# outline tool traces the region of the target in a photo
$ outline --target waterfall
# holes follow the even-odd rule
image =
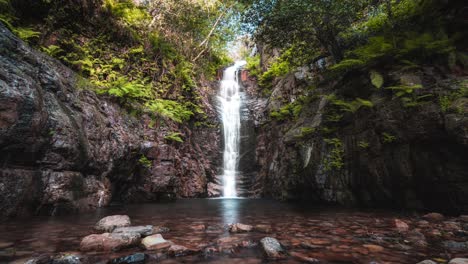
[[[221,119],[223,124],[224,140],[223,167],[223,174],[222,178],[223,184],[223,197],[228,198],[233,198],[237,197],[236,185],[237,167],[238,167],[240,138],[240,114],[241,100],[239,83],[237,79],[237,73],[240,67],[241,67],[247,63],[244,61],[238,61],[232,66],[225,69],[222,80],[220,83],[220,93],[218,97],[220,104],[220,111]]]

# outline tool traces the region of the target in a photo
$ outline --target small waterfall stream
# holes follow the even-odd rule
[[[223,167],[223,173],[222,177],[223,185],[223,197],[228,198],[237,198],[236,184],[236,180],[239,157],[240,133],[240,111],[241,103],[240,88],[237,76],[238,69],[247,63],[244,61],[238,61],[232,66],[225,69],[222,80],[220,83],[220,93],[218,97],[220,104],[220,110],[221,120],[223,124],[224,142]]]

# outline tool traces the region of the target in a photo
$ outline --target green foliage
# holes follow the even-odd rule
[[[354,113],[358,111],[361,107],[365,107],[372,108],[374,104],[370,101],[364,99],[358,98],[350,102],[347,102],[343,100],[337,98],[335,94],[332,94],[327,97],[333,105],[337,106],[339,107],[341,111]]]
[[[251,76],[256,77],[260,76],[261,72],[260,61],[260,55],[254,55],[256,56],[246,58],[247,63],[245,67],[246,70],[248,70]]]
[[[342,141],[338,138],[336,138],[326,139],[328,138],[324,139],[325,143],[331,147],[331,149],[327,156],[323,158],[324,170],[327,171],[337,171],[341,170],[344,165],[344,149]]]
[[[399,97],[405,96],[413,94],[415,90],[423,88],[423,86],[418,84],[416,85],[409,86],[407,85],[403,85],[386,87],[386,89],[392,90],[396,92],[395,94],[398,98]]]
[[[49,55],[49,56],[58,58],[60,54],[61,54],[65,51],[63,49],[56,45],[50,45],[47,47],[42,47],[42,51]]]
[[[282,121],[290,119],[297,119],[299,116],[302,110],[304,105],[310,102],[310,98],[305,96],[302,96],[298,98],[293,102],[283,106],[279,109],[270,113],[270,117],[279,121]]]
[[[391,143],[395,141],[396,141],[396,137],[386,132],[383,132],[382,134],[382,138],[384,143]]]
[[[280,58],[278,58],[275,62],[271,64],[267,71],[266,71],[260,76],[258,84],[262,87],[269,87],[271,84],[272,80],[276,77],[280,77],[285,75],[289,73],[292,69],[292,67],[289,62]]]
[[[190,119],[193,114],[187,107],[177,102],[172,100],[157,99],[147,103],[146,106],[149,110],[162,116],[163,117],[168,118],[174,121],[181,123]]]
[[[140,159],[138,160],[139,164],[147,168],[150,168],[152,166],[152,162],[144,155],[141,155]]]
[[[13,28],[13,33],[15,33],[20,38],[27,42],[30,42],[31,40],[39,38],[39,37],[41,33],[32,29],[33,28],[23,27]]]
[[[365,149],[369,148],[370,144],[366,141],[363,140],[358,142],[358,146],[363,149]]]
[[[361,60],[357,59],[347,59],[330,67],[329,69],[331,72],[340,73],[340,74],[343,73],[353,70],[358,69],[364,66],[365,64],[365,62]]]
[[[384,84],[384,80],[382,75],[376,71],[370,71],[370,78],[372,83],[376,88],[380,89],[383,85]]]
[[[165,136],[165,138],[166,140],[173,141],[181,143],[183,142],[183,139],[181,137],[181,133],[176,132],[172,132]]]
[[[142,8],[135,6],[133,2],[129,0],[104,0],[103,6],[112,14],[120,19],[124,23],[129,26],[137,25],[145,23],[150,17],[148,13]]]
[[[305,137],[309,136],[315,132],[315,128],[309,127],[301,127],[300,130],[300,134],[297,135],[296,138],[300,139],[307,138]]]
[[[450,109],[456,110],[455,112],[459,113],[463,113],[463,109],[464,105],[456,105],[454,104],[458,99],[463,98],[468,98],[468,81],[464,80],[459,83],[459,89],[445,95],[443,95],[439,96],[439,104],[443,113],[449,112]]]

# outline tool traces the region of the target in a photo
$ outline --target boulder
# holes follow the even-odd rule
[[[418,264],[437,264],[437,262],[430,260],[426,260],[422,261],[417,263]]]
[[[81,241],[80,246],[80,251],[117,251],[123,248],[129,247],[137,245],[140,241],[140,235],[136,233],[105,233],[103,234],[94,234],[87,236]]]
[[[266,255],[269,259],[277,259],[282,258],[284,257],[286,252],[285,251],[277,239],[270,237],[264,237],[266,238],[261,239],[260,243],[263,250]]]
[[[267,225],[262,224],[258,225],[255,225],[254,228],[255,231],[263,233],[270,233],[272,232],[272,228],[271,225]]]
[[[146,259],[146,255],[143,253],[138,253],[127,256],[116,258],[108,262],[111,264],[141,264],[145,263]]]
[[[394,222],[394,224],[399,233],[407,232],[409,229],[409,225],[405,222],[399,219],[395,219]]]
[[[165,240],[161,234],[156,234],[144,238],[141,243],[143,247],[147,250],[156,250],[169,248],[171,245],[172,244],[171,241]]]
[[[111,215],[113,216],[108,216],[101,219],[95,226],[95,230],[105,232],[112,232],[115,228],[120,227],[126,227],[131,225],[131,222],[129,216],[125,215]]]
[[[176,257],[188,255],[194,252],[191,250],[184,246],[178,245],[171,245],[168,250],[168,254],[171,256]]]
[[[145,226],[136,226],[122,227],[118,227],[113,230],[112,233],[136,233],[140,235],[141,237],[145,237],[153,234],[154,230],[152,225],[147,225]]]
[[[468,264],[468,258],[456,258],[451,260],[450,260],[448,264]]]
[[[429,213],[427,214],[422,216],[423,219],[430,221],[440,221],[444,220],[444,216],[442,214],[438,213]]]
[[[229,232],[234,233],[240,233],[249,232],[253,230],[253,226],[249,225],[241,224],[242,223],[237,223],[229,226]]]
[[[160,226],[154,226],[153,229],[153,234],[157,234],[166,233],[170,232],[170,229],[166,227]]]

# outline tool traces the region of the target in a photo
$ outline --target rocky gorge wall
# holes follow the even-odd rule
[[[2,216],[16,216],[34,214],[54,214],[90,210],[107,205],[112,201],[141,202],[180,197],[203,197],[207,195],[207,183],[216,176],[220,160],[220,131],[218,127],[198,127],[166,121],[154,126],[148,116],[134,117],[110,98],[98,96],[87,87],[88,83],[59,62],[30,48],[0,24],[0,210]],[[208,118],[216,122],[216,114],[211,102],[215,89],[208,86],[199,88]],[[164,137],[174,131],[182,133],[183,143],[168,140]]]
[[[461,70],[457,74],[438,66],[426,66],[415,69],[400,69],[386,64],[376,68],[382,75],[385,86],[405,85],[423,87],[407,95],[397,96],[394,90],[383,88],[378,89],[372,84],[368,69],[351,71],[342,76],[317,83],[310,81],[321,77],[307,67],[275,80],[269,96],[262,95],[254,77],[243,83],[255,99],[251,104],[254,113],[257,137],[256,154],[255,160],[259,169],[252,191],[256,197],[270,197],[286,200],[307,200],[317,203],[436,210],[453,213],[468,211],[468,105],[465,93],[468,85],[466,74]],[[286,104],[303,107],[298,116],[289,115],[284,119],[272,118],[271,112],[280,112]],[[354,98],[367,98],[371,107],[362,106],[352,110]],[[299,103],[302,95],[308,98],[306,103]]]

